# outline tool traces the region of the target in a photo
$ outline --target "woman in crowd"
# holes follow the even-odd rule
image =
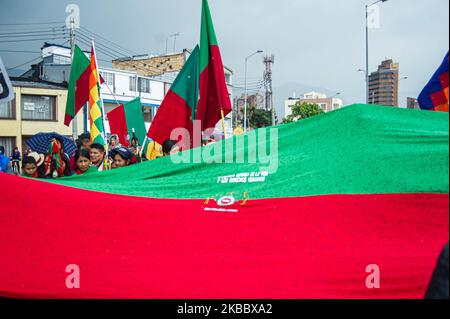
[[[68,157],[64,152],[64,145],[62,140],[56,138],[51,141],[48,153],[45,157],[44,166],[44,176],[47,178],[56,178],[68,176],[72,176],[72,172],[70,168],[70,161]]]
[[[122,146],[119,141],[119,136],[115,134],[113,134],[112,136],[111,134],[109,145],[109,150],[113,150],[119,147],[123,147]]]
[[[89,173],[98,171],[98,169],[97,168],[92,166],[91,163],[89,150],[82,148],[76,152],[75,155],[75,162],[76,168],[74,172],[74,173],[78,175],[82,175],[86,173]]]
[[[113,167],[114,168],[120,168],[128,166],[136,163],[136,158],[134,154],[128,149],[123,147],[120,147],[113,150],[112,150],[111,154],[114,160]]]

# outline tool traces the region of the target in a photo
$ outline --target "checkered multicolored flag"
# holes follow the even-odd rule
[[[92,143],[97,143],[102,145],[106,145],[104,134],[104,126],[102,109],[100,95],[100,88],[99,75],[97,65],[95,50],[95,45],[93,41],[92,46],[90,68],[91,72],[89,78],[89,105],[90,125],[90,129],[91,139]]]
[[[419,103],[421,109],[434,111],[449,112],[449,54],[448,52],[441,65],[421,93],[418,99]]]

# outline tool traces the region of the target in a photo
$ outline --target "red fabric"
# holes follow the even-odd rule
[[[183,128],[187,130],[192,138],[193,127],[192,120],[192,110],[183,99],[170,89],[162,103],[148,132],[147,136],[162,145],[165,141],[169,139],[173,130],[177,128]]]
[[[423,298],[440,252],[449,239],[449,195],[426,194],[325,196],[259,200],[250,200],[246,206],[233,206],[240,211],[233,213],[206,211],[203,200],[171,200],[139,198],[104,194],[63,187],[45,182],[0,174],[0,204],[0,296],[26,298],[234,298]],[[381,288],[373,290],[366,289],[366,266],[374,263],[380,267]],[[66,289],[66,267],[71,263],[80,267],[80,289]],[[206,208],[218,208],[211,201]]]
[[[231,101],[226,84],[223,66],[220,51],[218,46],[210,46],[210,61],[207,67],[200,75],[200,99],[196,115],[196,119],[202,121],[202,131],[203,131],[209,128],[214,128],[221,119],[221,110],[222,108],[225,116],[232,111]]]
[[[120,144],[126,147],[129,147],[129,140],[127,139],[128,135],[128,131],[125,112],[124,106],[120,104],[120,106],[109,112],[107,115],[109,122],[111,133],[119,136],[119,140]]]
[[[91,72],[91,68],[89,67],[88,66],[77,81],[76,84],[75,105],[75,113],[73,114],[78,114],[78,113],[83,106],[89,101],[89,79]]]
[[[76,84],[75,107],[75,113],[73,114],[78,114],[78,113],[85,104],[89,102],[89,93],[90,89],[89,84],[89,80],[91,73],[91,67],[87,67],[80,77],[77,81]],[[69,124],[72,119],[70,116],[66,116],[65,122],[69,121]],[[100,76],[100,84],[104,84],[104,79]],[[67,123],[66,126],[69,126]]]
[[[73,117],[67,114],[65,114],[64,123],[65,126],[70,126],[70,124],[73,119]]]

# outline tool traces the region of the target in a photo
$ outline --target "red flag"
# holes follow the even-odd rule
[[[207,0],[203,0],[201,31],[200,72],[200,99],[196,119],[201,120],[202,130],[215,127],[222,117],[221,112],[223,111],[224,116],[232,111],[232,106],[225,79],[224,69],[220,52]]]

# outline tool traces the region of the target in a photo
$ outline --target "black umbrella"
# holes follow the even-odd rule
[[[52,132],[54,133],[39,133],[34,136],[26,141],[26,144],[34,151],[43,154],[47,153],[52,140],[56,138],[63,142],[64,151],[70,158],[76,151],[76,146],[74,142],[69,138],[59,134]]]

